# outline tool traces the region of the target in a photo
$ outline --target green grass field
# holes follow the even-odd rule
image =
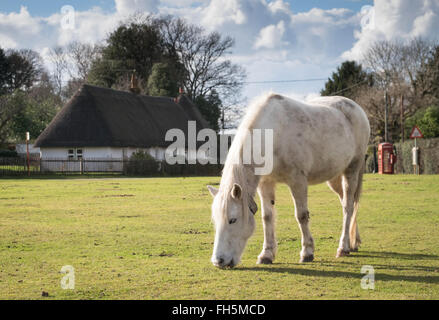
[[[390,176],[366,175],[359,217],[359,224],[363,245],[358,253],[342,259],[334,259],[341,230],[341,208],[337,197],[324,185],[310,187],[311,230],[315,240],[315,262],[308,264],[299,264],[300,234],[293,213],[293,205],[287,188],[280,184],[277,195],[277,237],[279,246],[277,259],[273,265],[263,266],[255,264],[263,239],[260,211],[257,215],[257,228],[247,247],[240,265],[232,270],[219,270],[210,264],[214,233],[210,218],[211,199],[205,185],[218,183],[220,178],[172,178],[142,179],[120,178],[96,179],[79,178],[61,179],[0,179],[0,299],[439,299],[439,176]],[[59,284],[63,276],[60,271],[65,264],[75,268],[75,290],[63,290]],[[375,290],[363,290],[360,285],[363,275],[360,271],[363,265],[372,265],[375,271]],[[42,291],[50,293],[48,298],[42,297]]]

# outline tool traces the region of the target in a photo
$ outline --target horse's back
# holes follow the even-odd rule
[[[362,108],[352,100],[342,97],[323,97],[315,99],[307,103],[300,102],[278,95],[270,95],[260,111],[256,126],[264,128],[274,128],[274,174],[282,175],[286,171],[298,171],[306,174],[310,183],[318,183],[326,181],[341,173],[354,160],[364,156],[366,150],[370,132],[369,122]]]
[[[333,108],[343,113],[346,118],[351,124],[354,127],[358,127],[362,130],[362,134],[369,137],[370,133],[370,128],[369,121],[366,114],[362,108],[354,101],[348,98],[339,96],[335,96],[333,97],[320,97],[310,101],[309,104],[314,105],[324,106]]]

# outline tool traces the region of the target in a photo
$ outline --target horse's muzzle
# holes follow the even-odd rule
[[[232,258],[229,262],[228,262],[223,259],[225,258],[219,258],[212,261],[212,262],[214,265],[215,266],[222,269],[227,268],[232,268],[236,266],[236,264]]]

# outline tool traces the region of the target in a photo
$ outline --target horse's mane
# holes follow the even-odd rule
[[[254,194],[249,194],[249,182],[248,180],[250,168],[249,168],[243,164],[243,146],[246,139],[258,117],[258,116],[268,100],[274,94],[270,92],[255,98],[249,106],[240,126],[239,126],[236,134],[228,153],[224,166],[220,186],[220,192],[224,198],[222,199],[224,207],[226,207],[228,197],[235,183],[240,185],[242,189],[242,197],[245,219],[249,212],[248,208],[249,198],[254,196]]]

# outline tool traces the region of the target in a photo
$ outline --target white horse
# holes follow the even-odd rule
[[[336,257],[341,257],[357,250],[361,242],[356,221],[364,168],[366,150],[370,134],[370,127],[368,119],[362,108],[352,100],[342,97],[320,97],[306,104],[275,94],[269,94],[250,107],[240,126],[227,156],[219,189],[207,186],[214,199],[212,206],[212,217],[216,230],[212,262],[216,267],[233,267],[239,263],[247,241],[254,232],[255,224],[254,218],[257,208],[254,197],[257,190],[261,201],[264,236],[263,248],[256,262],[263,264],[271,264],[275,258],[277,246],[275,235],[275,186],[277,182],[285,183],[289,186],[295,205],[295,216],[302,234],[302,249],[300,253],[300,262],[311,262],[314,258],[314,242],[309,229],[309,215],[307,201],[308,185],[321,183],[326,181],[332,190],[338,194],[343,208],[343,222],[342,233]],[[246,140],[254,129],[273,129],[273,168],[270,174],[257,176],[255,172],[256,165],[242,163],[243,149]],[[260,151],[264,153],[263,146]]]

